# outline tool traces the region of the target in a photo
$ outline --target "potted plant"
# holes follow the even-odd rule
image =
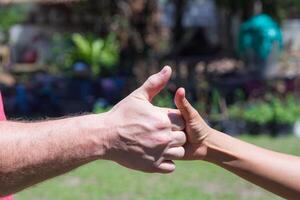
[[[293,132],[294,127],[295,123],[299,120],[300,116],[300,107],[298,101],[294,96],[290,95],[288,97],[284,99],[274,98],[273,99],[271,103],[274,113],[274,116],[272,124],[271,123],[272,134],[276,136],[281,135],[285,135]]]
[[[233,105],[232,105],[228,108],[228,112],[229,120],[223,122],[224,131],[226,131],[230,133],[232,135],[237,135],[247,133],[247,128],[245,120],[243,118],[244,113],[243,110],[243,106],[240,102]]]
[[[229,107],[228,111],[230,119],[235,121],[240,124],[243,125],[243,130],[251,134],[254,134],[269,133],[268,124],[272,121],[273,117],[273,111],[271,107],[268,103],[261,101],[254,101],[252,102],[235,104]]]
[[[119,43],[117,39],[115,34],[111,33],[105,38],[97,38],[89,37],[78,34],[74,34],[72,37],[73,42],[75,46],[73,53],[72,52],[74,62],[84,62],[89,65],[93,76],[96,77],[105,71],[105,70],[111,72],[119,61]]]
[[[244,116],[243,117],[247,124],[247,128],[248,128],[250,133],[253,134],[259,134],[264,133],[262,134],[270,133],[269,124],[272,122],[274,114],[272,109],[269,103],[262,101],[257,101],[259,102],[252,103],[245,108]]]

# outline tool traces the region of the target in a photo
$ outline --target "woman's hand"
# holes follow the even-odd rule
[[[188,101],[185,96],[185,91],[183,88],[179,88],[176,93],[175,98],[175,103],[177,107],[180,111],[186,123],[186,130],[188,141],[186,145],[185,146],[185,158],[183,159],[190,160],[205,160],[205,159],[207,155],[207,148],[204,144],[207,138],[212,134],[213,130],[214,129],[210,128],[197,111],[197,110],[193,108],[191,104]]]
[[[185,160],[204,160],[217,165],[265,189],[286,199],[299,199],[300,195],[300,157],[280,153],[261,148],[232,137],[213,129],[208,126],[198,113],[185,98],[185,92],[183,88],[179,88],[175,96],[175,102],[182,115],[186,122],[186,132],[188,136],[188,142],[185,146]]]

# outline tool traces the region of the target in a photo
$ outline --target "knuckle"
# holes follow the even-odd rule
[[[153,87],[156,86],[156,77],[153,75],[151,76],[147,79],[147,83],[149,87]]]
[[[166,119],[162,118],[164,119],[156,119],[154,123],[155,128],[160,129],[164,129],[169,128],[171,127],[171,123],[170,120]]]
[[[161,146],[161,145],[165,146],[169,145],[172,141],[172,138],[169,136],[165,134],[163,134],[161,135],[156,137],[156,141],[157,145]]]
[[[187,108],[189,107],[189,103],[185,100],[182,105],[182,107]]]
[[[161,137],[158,141],[159,144],[162,145],[166,146],[172,142],[172,139],[169,137],[168,137],[164,136],[166,137]]]

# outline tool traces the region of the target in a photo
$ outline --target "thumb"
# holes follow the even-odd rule
[[[199,115],[197,111],[192,106],[186,98],[185,95],[185,90],[184,88],[180,88],[176,91],[175,98],[175,102],[176,106],[180,111],[182,115],[186,122],[199,118]]]
[[[136,96],[137,96],[143,99],[151,101],[166,85],[171,77],[172,71],[172,70],[169,66],[165,66],[160,72],[153,75],[149,77],[143,85],[134,92]]]

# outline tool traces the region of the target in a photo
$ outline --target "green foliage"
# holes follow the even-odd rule
[[[120,45],[115,34],[109,34],[105,40],[104,41],[104,48],[103,46],[102,51],[100,54],[100,62],[106,66],[108,67],[113,66],[119,61],[119,53]]]
[[[212,103],[211,114],[216,115],[217,113],[217,116],[220,112],[220,101],[221,97],[220,93],[217,89],[213,89],[212,92]]]
[[[287,98],[286,103],[286,107],[287,107],[289,111],[291,111],[298,121],[300,118],[300,110],[299,99],[298,99],[294,96],[293,95],[289,95]]]
[[[193,106],[199,113],[204,112],[206,108],[206,104],[204,102],[198,101],[197,102],[193,104]]]
[[[69,70],[73,63],[73,59],[72,54],[74,50],[74,46],[73,46],[71,38],[69,34],[64,34],[66,35],[60,34],[53,34],[55,35],[52,37],[51,46],[52,44],[50,56],[47,58],[46,62],[50,65],[55,65],[53,66],[57,68],[57,71],[64,71]]]
[[[10,28],[12,26],[16,24],[20,23],[25,19],[27,12],[27,7],[21,6],[6,6],[1,8],[0,9],[0,30],[3,31],[7,32]]]
[[[267,103],[263,102],[259,102],[251,105],[245,110],[244,117],[245,121],[252,123],[256,123],[262,125],[270,123],[273,119],[274,114],[271,106]]]
[[[113,107],[104,107],[100,105],[96,104],[93,108],[93,112],[94,114],[98,114],[103,113],[108,111]]]
[[[51,42],[52,46],[51,53],[49,57],[47,58],[46,63],[57,66],[60,71],[66,71],[70,69],[75,62],[79,61],[84,62],[89,65],[94,76],[98,76],[102,71],[104,69],[111,70],[115,67],[119,60],[119,43],[116,38],[115,34],[109,34],[105,39],[99,38],[94,40],[93,37],[84,36],[79,34],[54,34]]]
[[[173,99],[170,93],[166,92],[164,92],[155,97],[153,102],[154,104],[155,105],[161,107],[173,108],[174,106]]]
[[[239,104],[233,105],[229,107],[228,111],[230,118],[237,120],[243,120],[249,123],[254,123],[262,125],[270,123],[273,119],[273,112],[272,107],[268,104],[264,102],[253,102],[247,105],[243,104]]]
[[[73,34],[72,38],[75,48],[73,53],[73,57],[74,61],[82,61],[87,63],[91,68],[93,75],[96,76],[100,74],[103,68],[112,69],[118,63],[119,59],[119,43],[116,38],[115,34],[109,34],[106,38],[102,38],[92,39],[79,34]]]
[[[288,96],[287,99],[286,99],[283,101],[278,98],[274,98],[272,101],[272,105],[274,113],[274,120],[279,124],[291,124],[298,120],[300,117],[300,108],[299,103],[298,103],[296,98],[292,96]]]
[[[291,124],[295,122],[300,119],[300,107],[297,98],[291,95],[283,99],[273,96],[270,101],[259,101],[241,104],[236,104],[229,107],[229,112],[230,118],[235,119],[244,120],[247,122],[263,125],[270,123],[283,124]]]
[[[243,107],[243,105],[241,104],[237,104],[230,106],[228,109],[228,113],[230,117],[230,118],[235,119],[242,119],[243,117],[244,112]]]
[[[244,101],[246,100],[246,96],[243,90],[242,89],[238,89],[234,91],[236,92],[234,94],[235,98],[235,101],[239,102]]]

